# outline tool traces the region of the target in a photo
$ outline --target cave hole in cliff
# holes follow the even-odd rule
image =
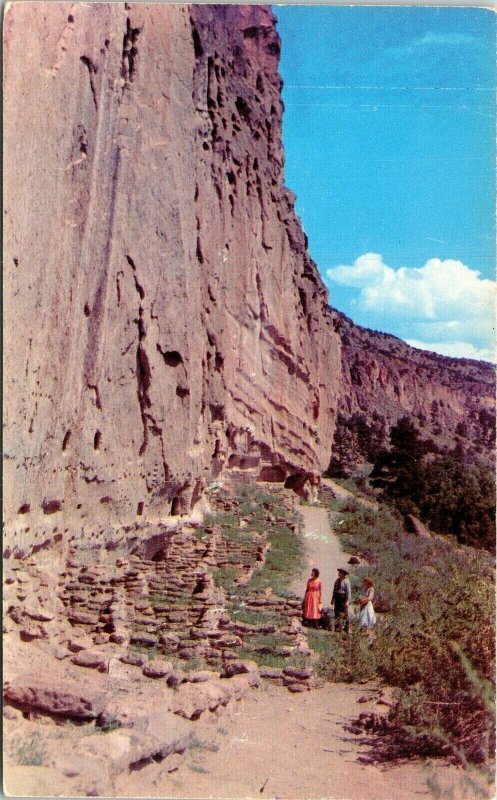
[[[251,112],[250,108],[246,101],[242,97],[238,96],[235,102],[235,105],[239,113],[241,118],[247,122],[250,120]]]
[[[255,26],[251,26],[244,29],[243,30],[243,35],[244,39],[250,39],[257,38],[259,29]]]
[[[275,41],[274,42],[270,42],[266,47],[265,49],[268,54],[278,57],[280,54],[281,49],[279,43]]]
[[[226,173],[227,179],[230,185],[236,185],[236,179],[234,174],[231,170]]]
[[[165,363],[169,366],[174,368],[178,366],[183,363],[183,359],[181,355],[178,351],[162,351],[159,344],[157,348],[162,355]]]
[[[30,505],[29,503],[25,503],[21,505],[18,510],[18,514],[25,514],[29,512],[30,510]]]
[[[139,501],[137,505],[137,516],[139,516],[143,515],[144,506],[144,502],[143,501]]]
[[[101,431],[97,430],[94,436],[94,439],[93,444],[94,450],[98,450],[100,449],[101,439],[102,436]]]
[[[181,490],[172,500],[171,507],[171,516],[177,516],[186,514],[188,510],[186,498]]]
[[[224,406],[220,404],[210,404],[209,409],[210,407],[211,420],[212,422],[219,421],[223,421],[225,418],[225,413]]]
[[[256,82],[256,88],[258,92],[262,95],[265,95],[264,84],[261,74],[260,73],[257,75]]]
[[[45,500],[42,504],[42,509],[44,514],[49,515],[57,512],[61,510],[62,506],[61,501],[57,500]]]
[[[210,148],[210,146],[208,142],[206,141],[204,141],[202,145],[202,146],[205,151],[208,151]]]
[[[265,482],[269,482],[282,483],[286,480],[287,475],[287,471],[283,466],[279,465],[267,465],[262,467],[260,472],[257,478],[257,481]]]
[[[15,257],[14,256],[13,261],[15,266],[18,267],[19,263],[19,259]]]
[[[91,312],[90,313],[90,309],[88,303],[85,303],[84,306],[84,313],[85,317],[89,317]]]
[[[63,439],[62,446],[62,451],[66,450],[71,436],[71,432],[69,429],[65,434]]]
[[[71,14],[69,14],[67,18],[67,20],[69,23],[73,23],[74,21],[74,16]]]

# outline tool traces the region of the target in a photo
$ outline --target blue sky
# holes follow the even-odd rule
[[[491,10],[462,8],[273,6],[282,40],[281,74],[283,78],[285,170],[286,185],[297,195],[296,209],[309,239],[309,250],[330,290],[330,303],[360,324],[400,336],[416,346],[454,356],[493,359],[495,332],[495,52],[496,16]]]

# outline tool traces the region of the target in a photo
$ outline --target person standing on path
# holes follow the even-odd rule
[[[338,569],[338,577],[335,582],[331,602],[334,606],[335,624],[335,631],[345,630],[345,634],[349,632],[349,606],[351,599],[351,586],[348,576],[348,571],[343,567]]]
[[[308,580],[302,607],[303,611],[303,622],[311,627],[318,628],[321,615],[322,603],[322,585],[319,576],[319,569],[313,568],[311,572],[311,576]]]
[[[358,601],[361,607],[359,618],[360,627],[368,632],[373,628],[376,623],[376,617],[373,605],[374,591],[373,582],[370,577],[365,577],[363,581],[364,592]]]

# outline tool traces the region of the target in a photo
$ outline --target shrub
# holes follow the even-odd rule
[[[39,732],[35,732],[24,739],[14,739],[9,743],[8,750],[9,754],[18,765],[25,766],[41,766],[45,763],[47,755],[45,746],[42,740]]]

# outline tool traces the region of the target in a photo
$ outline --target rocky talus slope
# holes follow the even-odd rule
[[[419,428],[423,437],[432,439],[441,446],[453,447],[459,442],[493,465],[495,457],[495,368],[491,364],[472,360],[451,358],[413,348],[394,336],[375,332],[357,325],[339,311],[334,311],[342,340],[342,371],[340,385],[339,413],[346,421],[354,415],[362,415],[367,423],[373,422],[387,433],[400,417],[407,415]]]
[[[21,555],[60,539],[65,542],[80,534],[105,543],[109,529],[190,511],[212,479],[227,469],[250,470],[254,477],[283,480],[326,467],[333,432],[340,370],[340,341],[327,305],[326,291],[306,250],[306,239],[293,210],[294,197],[283,185],[281,80],[277,70],[280,45],[272,14],[267,7],[52,3],[14,4],[7,10],[4,29],[5,141],[4,202],[5,392],[4,415],[4,509],[9,551]]]

